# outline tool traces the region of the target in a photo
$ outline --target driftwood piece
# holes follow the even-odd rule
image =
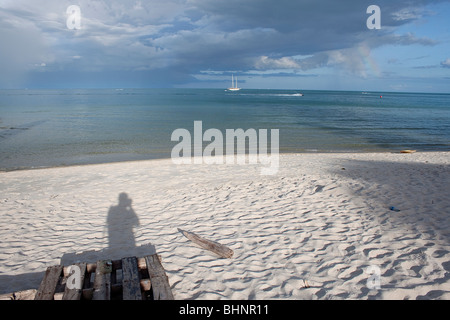
[[[182,230],[183,229],[178,229],[179,233],[180,232],[187,238],[201,247],[207,250],[211,251],[224,258],[232,258],[233,254],[234,254],[233,250],[219,243],[209,240],[203,238],[199,236],[194,233]]]

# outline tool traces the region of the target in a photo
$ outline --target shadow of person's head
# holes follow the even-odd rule
[[[118,206],[121,207],[131,207],[132,201],[132,199],[128,198],[128,194],[124,192],[123,192],[119,194],[118,202],[119,200]]]

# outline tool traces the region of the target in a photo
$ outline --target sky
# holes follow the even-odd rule
[[[230,86],[232,74],[238,78],[238,86],[244,89],[347,90],[358,91],[423,92],[450,93],[450,0],[425,1],[421,0],[217,0],[153,0],[147,1],[125,0],[0,0],[0,88],[226,88]],[[372,5],[378,6],[380,10],[379,29],[367,28],[375,12],[366,10]]]

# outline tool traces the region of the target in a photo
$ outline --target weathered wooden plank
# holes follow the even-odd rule
[[[122,274],[123,280],[122,278],[123,292],[123,300],[142,300],[142,296],[140,286],[138,265],[136,257],[122,258]]]
[[[174,300],[173,294],[172,294],[166,273],[160,262],[159,258],[156,253],[152,255],[144,257],[145,258],[150,279],[153,295],[154,300]]]
[[[81,298],[83,285],[87,267],[87,263],[79,263],[69,267],[69,273],[64,294],[61,300],[80,300]]]
[[[35,300],[53,300],[56,287],[61,276],[62,275],[63,267],[62,265],[56,266],[48,267],[46,271],[45,275],[40,285],[35,297]]]
[[[210,251],[211,251],[224,258],[231,258],[234,254],[233,250],[223,245],[216,242],[205,239],[199,236],[194,233],[182,230],[183,229],[178,229],[184,236],[201,247]]]
[[[101,261],[98,261],[96,267],[94,283],[94,290],[92,300],[110,300],[111,294],[111,283],[112,261],[110,260],[105,260]]]

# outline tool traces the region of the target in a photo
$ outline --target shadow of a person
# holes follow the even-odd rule
[[[155,246],[150,243],[142,244],[137,247],[133,228],[140,226],[139,218],[132,207],[132,199],[129,198],[127,193],[124,192],[119,194],[118,200],[118,204],[110,206],[108,211],[106,225],[108,233],[108,247],[98,250],[89,250],[79,253],[65,253],[61,259],[61,265],[67,265],[79,262],[85,262],[94,263],[99,260],[106,259],[117,260],[126,257],[134,256],[139,257],[155,254],[156,250]]]
[[[136,247],[133,228],[139,226],[139,220],[132,207],[132,199],[130,199],[126,193],[120,193],[118,200],[118,205],[110,207],[107,218],[108,236],[108,241],[109,249],[117,249],[121,248],[125,249],[127,248],[132,249]]]

